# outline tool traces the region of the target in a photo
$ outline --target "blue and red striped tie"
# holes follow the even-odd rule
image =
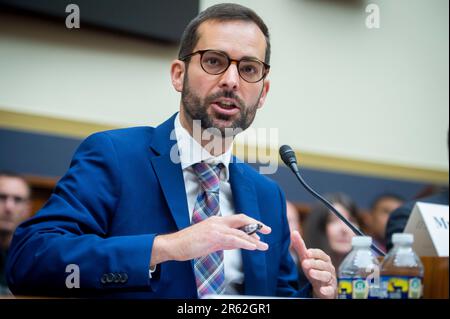
[[[200,222],[211,216],[220,216],[219,199],[219,180],[220,172],[223,167],[223,163],[214,166],[201,162],[193,165],[193,168],[199,179],[201,185],[201,189],[196,200],[192,217],[192,224]],[[224,272],[223,251],[217,251],[208,255],[194,259],[194,269],[196,280],[198,295],[200,298],[208,294],[219,294],[223,293],[225,286],[224,284],[225,280]]]

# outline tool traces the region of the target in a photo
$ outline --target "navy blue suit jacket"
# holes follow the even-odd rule
[[[15,294],[38,295],[68,295],[92,297],[142,298],[197,298],[197,293],[192,261],[179,262],[171,261],[158,265],[157,270],[149,280],[149,263],[155,236],[178,231],[190,225],[186,195],[181,165],[171,161],[170,155],[176,148],[176,140],[170,137],[174,124],[175,115],[156,128],[146,127],[129,128],[96,133],[87,138],[77,149],[68,171],[58,183],[48,202],[33,218],[20,225],[16,231],[10,249],[7,267],[7,278],[11,289]],[[242,250],[244,278],[244,293],[248,295],[292,296],[309,296],[310,286],[297,290],[297,271],[288,251],[290,240],[285,208],[285,197],[275,182],[259,174],[249,166],[233,158],[229,166],[230,180],[236,212],[242,212],[272,227],[272,234],[260,236],[270,247],[267,252]],[[66,267],[72,263],[79,267],[80,288],[67,288],[66,280],[74,271]]]

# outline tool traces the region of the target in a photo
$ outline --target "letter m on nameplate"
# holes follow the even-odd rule
[[[433,216],[434,221],[435,220],[437,228],[442,228],[447,230],[449,227],[449,221],[444,219],[443,217],[439,217]]]

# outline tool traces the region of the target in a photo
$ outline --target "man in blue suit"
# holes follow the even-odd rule
[[[76,151],[69,170],[59,182],[48,202],[36,215],[17,229],[12,243],[7,269],[10,289],[17,294],[131,298],[197,298],[216,293],[279,296],[312,296],[330,298],[336,297],[336,275],[329,257],[320,250],[306,248],[297,231],[292,236],[293,245],[302,259],[302,267],[310,283],[305,287],[297,288],[297,271],[289,253],[290,236],[286,215],[285,198],[278,185],[230,155],[235,134],[249,127],[257,111],[264,103],[269,87],[268,75],[270,54],[269,34],[266,25],[252,10],[235,4],[222,4],[211,7],[199,14],[187,27],[182,38],[179,58],[171,64],[172,85],[181,93],[180,111],[158,127],[139,127],[97,133],[87,138]],[[239,228],[257,223],[262,225],[258,235],[246,233]]]

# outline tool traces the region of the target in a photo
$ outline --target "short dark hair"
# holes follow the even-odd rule
[[[264,35],[266,40],[265,63],[270,64],[270,38],[268,28],[262,19],[252,10],[244,6],[232,3],[222,3],[210,7],[199,13],[187,26],[183,33],[178,57],[180,59],[192,53],[199,39],[198,30],[199,26],[204,22],[209,20],[226,21],[245,21],[254,22],[260,29]]]
[[[370,206],[371,211],[373,211],[378,204],[382,201],[386,199],[392,199],[396,200],[400,202],[404,202],[405,200],[403,197],[397,194],[393,193],[382,193],[375,197]]]

